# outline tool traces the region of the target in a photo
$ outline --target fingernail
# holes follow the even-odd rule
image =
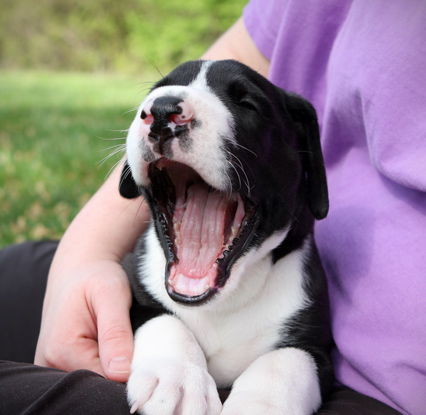
[[[127,357],[123,356],[119,356],[110,360],[109,365],[109,369],[111,372],[118,373],[129,373],[130,371],[131,363],[129,359]]]

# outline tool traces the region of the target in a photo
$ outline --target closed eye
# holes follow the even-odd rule
[[[260,88],[253,84],[250,84],[250,90],[248,90],[246,85],[239,81],[235,81],[229,86],[228,93],[232,100],[242,109],[251,111],[255,111],[263,117],[267,118],[269,103],[265,101],[263,94]]]
[[[250,100],[244,99],[240,101],[238,105],[243,108],[251,110],[258,111],[258,109],[256,105],[252,102]]]

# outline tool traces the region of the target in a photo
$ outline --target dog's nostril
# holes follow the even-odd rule
[[[142,109],[140,117],[144,125],[148,127],[152,136],[156,135],[161,136],[174,137],[175,127],[180,127],[189,125],[194,118],[192,107],[184,100],[178,97],[172,96],[161,96],[147,103],[143,109]]]
[[[170,121],[177,125],[185,125],[190,123],[192,119],[192,113],[191,115],[183,114],[172,114],[170,117]]]
[[[154,116],[152,114],[148,114],[143,110],[141,114],[141,118],[146,125],[151,125],[154,121]]]
[[[171,122],[177,125],[182,125],[190,123],[190,122],[193,117],[193,111],[189,104],[179,97],[169,96],[163,96],[155,99],[148,111],[144,111],[147,119],[151,113],[154,118],[154,123],[160,123],[165,125]]]
[[[155,99],[149,112],[153,115],[155,122],[159,123],[166,124],[170,121],[170,116],[182,114],[183,111],[179,104],[182,102],[182,99],[176,97],[170,96],[164,96]]]
[[[181,111],[170,116],[170,121],[177,125],[185,125],[190,123],[194,116],[192,107],[185,101],[181,101],[179,104],[179,109],[180,107]]]

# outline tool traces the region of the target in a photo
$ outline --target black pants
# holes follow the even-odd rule
[[[86,370],[79,370],[69,373],[59,370],[32,365],[40,324],[43,298],[46,286],[46,280],[51,261],[57,246],[56,242],[29,242],[23,244],[9,247],[0,251],[0,415],[33,414],[65,414],[69,415],[94,414],[129,414],[125,393],[125,385],[105,379],[101,376]],[[346,387],[336,387],[332,392],[317,415],[398,415],[398,412],[378,401],[358,393]]]

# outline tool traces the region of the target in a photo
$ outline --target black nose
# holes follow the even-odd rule
[[[172,132],[168,126],[171,116],[177,114],[181,114],[183,110],[178,104],[182,102],[183,100],[179,98],[171,96],[163,96],[165,97],[160,97],[154,100],[153,104],[150,110],[151,113],[154,118],[153,122],[151,126],[151,132],[155,134],[166,136],[172,133]],[[142,117],[144,115],[142,112]]]

